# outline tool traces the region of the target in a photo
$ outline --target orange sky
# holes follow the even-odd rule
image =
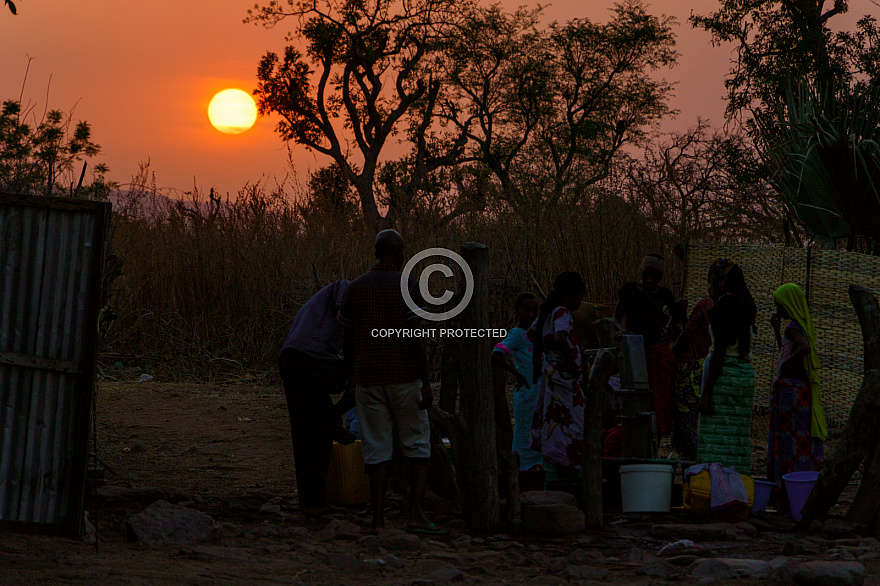
[[[159,186],[183,190],[210,187],[233,194],[243,185],[263,178],[272,183],[289,173],[286,147],[274,132],[272,119],[259,119],[253,129],[241,135],[223,135],[209,125],[206,112],[209,101],[216,92],[231,86],[253,91],[258,61],[266,50],[282,51],[284,34],[296,24],[292,19],[271,30],[240,22],[255,0],[151,0],[147,2],[108,0],[49,1],[19,0],[17,17],[0,6],[0,100],[19,99],[29,55],[32,59],[24,91],[24,101],[44,107],[54,108],[68,110],[75,105],[75,118],[89,121],[103,153],[97,160],[110,166],[110,178],[126,184],[139,166],[149,158]],[[711,48],[707,34],[690,28],[685,21],[691,12],[706,13],[718,5],[716,0],[656,0],[648,4],[651,13],[676,16],[680,65],[666,73],[666,79],[679,82],[671,105],[681,111],[677,119],[664,124],[665,130],[683,130],[702,117],[719,126],[723,121],[723,78],[729,67],[729,47]],[[607,21],[612,0],[575,1],[559,0],[545,10],[547,20],[586,17],[596,21]],[[305,178],[309,170],[325,165],[329,160],[295,146],[294,160],[298,177]],[[867,0],[852,0],[846,23],[848,27],[862,14],[878,10]],[[502,3],[511,9],[521,2],[507,0]]]

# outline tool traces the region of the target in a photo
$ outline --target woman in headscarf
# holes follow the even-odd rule
[[[776,314],[770,319],[781,351],[773,383],[767,460],[769,481],[778,483],[784,474],[797,471],[820,470],[824,457],[823,441],[828,437],[819,384],[819,366],[815,333],[805,296],[800,287],[793,283],[787,283],[778,288],[773,295],[776,305]],[[788,321],[780,334],[780,327],[783,319]]]
[[[532,325],[528,334],[534,345],[533,354],[533,379],[536,383],[541,376],[531,434],[531,448],[542,453],[544,459],[555,464],[558,477],[574,476],[582,466],[583,454],[584,397],[581,387],[581,356],[575,335],[572,312],[577,310],[585,296],[585,283],[577,272],[566,272],[558,275],[554,281],[552,290],[542,305],[538,317]]]
[[[658,435],[667,435],[672,428],[672,404],[673,384],[676,362],[670,343],[668,331],[676,325],[685,321],[686,317],[684,310],[677,302],[672,292],[667,288],[659,285],[665,271],[665,262],[662,256],[651,253],[644,258],[639,270],[641,281],[624,283],[618,294],[619,300],[613,317],[629,331],[643,337],[650,389],[654,392],[652,401],[657,420]]]
[[[701,397],[697,460],[701,463],[718,463],[735,468],[739,474],[751,474],[751,423],[755,378],[753,366],[750,362],[750,346],[756,320],[757,309],[739,266],[723,258],[713,263],[710,272],[711,285],[721,294],[709,312],[709,318],[712,346],[705,364]]]

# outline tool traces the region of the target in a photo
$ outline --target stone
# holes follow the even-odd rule
[[[356,570],[363,567],[363,563],[358,558],[358,557],[351,553],[347,553],[343,554],[329,554],[327,560],[329,564],[335,567],[352,570]]]
[[[398,569],[403,567],[404,565],[403,561],[398,557],[391,554],[385,554],[382,558],[385,562],[386,566],[393,569]]]
[[[701,578],[726,579],[748,578],[753,579],[760,579],[769,578],[773,570],[772,566],[766,561],[750,559],[724,558],[707,558],[695,562],[692,567],[691,576]]]
[[[268,495],[256,494],[248,495],[233,497],[229,498],[226,503],[228,508],[232,510],[252,512],[256,512],[260,510],[263,505],[272,499]]]
[[[418,551],[422,549],[422,543],[418,536],[395,529],[389,529],[376,534],[378,545],[390,551]]]
[[[673,567],[669,564],[659,560],[649,562],[643,565],[637,570],[637,574],[651,577],[666,578],[672,573]]]
[[[547,535],[567,534],[583,532],[585,528],[585,515],[575,506],[564,504],[544,504],[540,505],[523,505],[521,512],[523,532]]]
[[[801,586],[858,586],[864,583],[865,566],[859,562],[843,561],[807,561],[799,564],[793,569],[792,578],[795,583]]]
[[[278,529],[271,525],[265,524],[259,526],[253,530],[252,535],[259,537],[275,537],[279,535]]]
[[[857,531],[858,527],[849,524],[829,521],[826,521],[822,530],[822,536],[828,539],[858,539],[859,536]]]
[[[577,503],[576,497],[569,493],[561,491],[529,491],[521,494],[521,502],[523,506],[532,505],[542,505],[557,504],[568,505],[576,507]]]
[[[825,559],[834,560],[844,560],[849,561],[854,560],[858,557],[852,553],[849,548],[843,547],[835,547],[827,550],[822,557]]]
[[[570,564],[579,565],[583,565],[592,563],[596,563],[600,564],[605,562],[605,557],[599,550],[576,550],[569,554],[566,558]]]
[[[214,537],[220,526],[209,516],[196,510],[178,506],[163,500],[158,500],[140,513],[131,517],[126,521],[127,533],[131,539],[153,545],[193,545]]]
[[[570,565],[563,570],[561,574],[562,577],[570,579],[587,580],[606,580],[611,576],[607,570],[601,568],[597,568],[585,565]]]
[[[749,522],[738,522],[733,525],[733,529],[740,531],[746,535],[753,537],[758,534],[758,528],[753,524]]]
[[[678,524],[656,525],[651,528],[650,533],[651,537],[657,539],[680,540],[707,541],[727,541],[736,539],[737,532],[734,530],[733,526],[727,523],[715,523],[713,524]]]
[[[360,537],[362,531],[361,527],[351,522],[339,519],[335,519],[329,524],[329,528],[333,531],[335,539],[346,540],[354,540]]]
[[[626,559],[627,562],[644,564],[659,561],[657,555],[641,548],[633,547],[630,551]],[[601,561],[604,561],[604,557]]]
[[[690,540],[680,540],[665,545],[658,551],[659,555],[668,557],[682,555],[692,555],[699,551],[699,547]]]
[[[860,542],[860,546],[863,547],[870,548],[870,550],[876,552],[880,552],[880,541],[872,537],[868,537],[866,538],[862,538]]]
[[[668,564],[679,567],[684,567],[689,566],[699,559],[703,559],[699,557],[694,555],[680,555],[667,558],[665,560]]]
[[[451,568],[441,568],[434,571],[429,574],[428,579],[437,583],[447,583],[456,581],[460,581],[464,579],[464,574],[459,570],[453,567]]]

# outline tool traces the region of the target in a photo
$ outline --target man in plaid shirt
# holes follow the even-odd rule
[[[378,262],[371,270],[351,283],[340,307],[338,319],[345,326],[343,351],[350,383],[356,385],[356,401],[366,470],[370,478],[373,518],[372,525],[375,530],[384,528],[384,501],[393,449],[392,429],[396,428],[404,454],[410,465],[411,499],[408,529],[420,533],[438,533],[443,532],[427,519],[421,510],[430,458],[430,428],[427,411],[433,401],[425,348],[420,336],[377,337],[375,333],[381,329],[405,330],[417,327],[417,316],[405,303],[401,289],[401,269],[404,259],[404,244],[401,235],[393,230],[385,230],[376,235],[375,252]],[[417,282],[409,279],[410,298],[420,307],[425,306]]]

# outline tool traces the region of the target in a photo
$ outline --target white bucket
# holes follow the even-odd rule
[[[670,512],[671,496],[673,480],[673,466],[661,464],[634,464],[620,466],[622,509],[623,513],[634,512]]]

